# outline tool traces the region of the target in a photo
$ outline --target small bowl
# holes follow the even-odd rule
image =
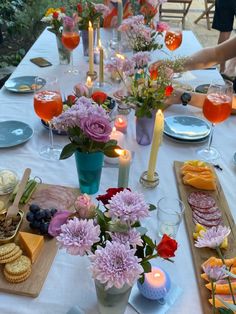
[[[0,188],[0,195],[10,194],[13,191],[19,180],[17,173],[15,171],[8,169],[1,169],[0,172],[0,183],[1,181]],[[7,178],[8,175],[8,180]],[[5,184],[4,182],[5,180]]]
[[[18,214],[20,217],[20,219],[17,226],[16,225],[16,230],[15,228],[14,234],[9,237],[5,238],[0,238],[0,244],[11,242],[13,242],[13,240],[16,236],[19,230],[21,224],[23,220],[24,212],[21,210],[19,210]]]

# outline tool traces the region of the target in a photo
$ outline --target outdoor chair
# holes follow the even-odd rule
[[[193,22],[197,24],[200,20],[205,18],[207,23],[207,27],[209,31],[211,28],[211,22],[214,14],[215,4],[215,0],[204,0],[205,9],[202,13],[202,14]],[[228,0],[224,0],[226,1]]]
[[[160,20],[179,19],[181,19],[183,29],[185,29],[185,19],[191,5],[192,1],[193,0],[167,0],[167,2],[162,4],[159,8],[159,12]]]

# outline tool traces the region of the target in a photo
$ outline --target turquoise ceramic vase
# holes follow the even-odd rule
[[[78,176],[79,177],[80,191],[83,193],[91,194],[95,194],[99,189],[101,175],[104,157],[104,154],[101,152],[97,152],[89,153],[77,151],[75,153],[75,157]]]

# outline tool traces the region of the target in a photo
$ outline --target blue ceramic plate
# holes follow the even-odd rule
[[[33,129],[27,124],[23,122],[19,121],[2,121],[4,122],[0,122],[0,148],[5,148],[15,146],[23,143],[29,140],[33,135]]]
[[[19,93],[32,93],[35,91],[33,90],[38,90],[42,88],[45,85],[46,81],[47,80],[42,79],[42,85],[38,85],[36,89],[34,88],[35,86],[35,82],[36,76],[20,76],[22,77],[17,77],[7,80],[4,86],[5,86],[6,89],[12,92]]]
[[[194,116],[182,116],[178,115],[180,116],[170,116],[166,118],[165,117],[164,133],[168,136],[181,141],[199,141],[205,139],[210,133],[210,125],[204,120]]]

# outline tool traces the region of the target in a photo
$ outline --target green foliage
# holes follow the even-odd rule
[[[25,54],[25,50],[23,49],[19,49],[16,53],[12,53],[8,55],[4,55],[0,56],[0,68],[2,68],[6,67],[10,65],[15,66],[17,66],[24,56]]]
[[[7,27],[7,28],[11,28],[14,24],[15,20],[16,20],[18,11],[22,8],[23,4],[23,1],[21,0],[16,0],[12,1],[6,0],[1,0],[0,3],[0,25],[3,25]]]

